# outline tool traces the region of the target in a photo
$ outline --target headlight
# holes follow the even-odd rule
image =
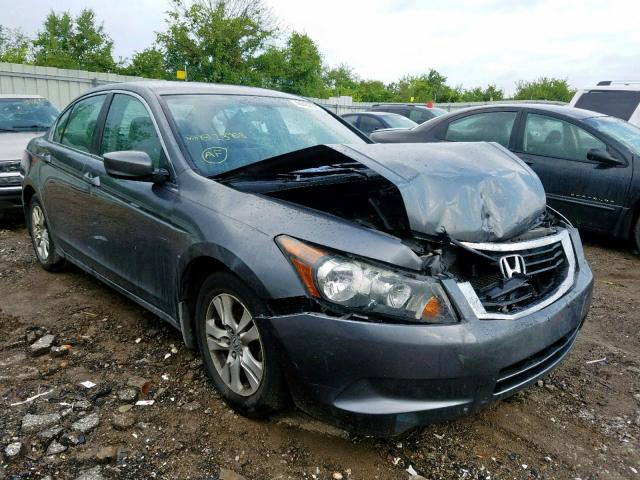
[[[419,323],[454,323],[456,319],[445,292],[438,281],[430,277],[395,271],[345,256],[331,253],[284,235],[276,238],[276,242],[290,260],[310,296],[321,299],[355,312],[376,314]]]

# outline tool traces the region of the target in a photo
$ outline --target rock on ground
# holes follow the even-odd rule
[[[135,418],[132,414],[126,413],[119,414],[113,414],[112,424],[115,429],[120,430],[124,430],[131,427],[135,424]]]
[[[104,480],[105,478],[101,472],[101,467],[97,466],[90,469],[84,471],[74,480]]]
[[[15,458],[21,453],[22,449],[22,443],[18,442],[15,442],[10,444],[6,447],[4,452],[7,459],[11,459]]]
[[[27,414],[23,417],[22,422],[21,430],[25,433],[30,433],[38,431],[43,430],[56,424],[61,420],[61,416],[56,413],[51,414],[47,414],[37,415]]]
[[[134,401],[136,400],[138,395],[138,391],[134,388],[128,387],[130,388],[125,388],[117,392],[119,393],[117,393],[119,401],[130,402]]]
[[[35,356],[41,355],[46,353],[50,351],[52,345],[54,340],[55,340],[55,336],[51,334],[47,334],[35,342],[30,346],[30,353]]]
[[[99,425],[99,416],[97,413],[93,413],[82,418],[72,424],[71,429],[84,433],[91,431]]]
[[[46,455],[55,455],[63,452],[67,450],[67,446],[64,445],[54,440],[51,443],[48,447],[46,451]]]

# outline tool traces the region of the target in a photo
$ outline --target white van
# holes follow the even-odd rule
[[[595,88],[578,90],[570,102],[569,106],[593,111],[620,118],[640,127],[640,81],[600,81]]]

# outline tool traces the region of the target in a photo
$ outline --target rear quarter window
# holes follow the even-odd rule
[[[625,120],[629,120],[640,102],[640,92],[630,91],[593,90],[584,93],[576,102],[575,107],[593,111],[616,117]]]

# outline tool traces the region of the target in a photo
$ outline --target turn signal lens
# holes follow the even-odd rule
[[[327,255],[327,253],[319,249],[310,246],[293,238],[285,236],[280,236],[275,239],[280,248],[288,255],[291,262],[310,295],[319,299],[320,295],[314,282],[313,273],[313,267],[318,261]]]
[[[427,302],[422,312],[422,317],[427,319],[439,316],[441,315],[441,310],[440,303],[436,297],[431,297]]]

